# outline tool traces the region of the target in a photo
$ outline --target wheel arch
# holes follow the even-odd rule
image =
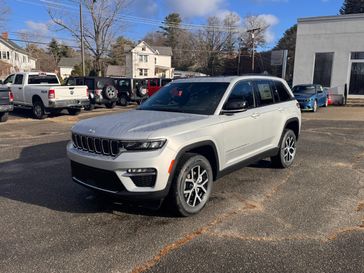
[[[43,103],[44,104],[41,97],[38,95],[33,95],[32,98],[32,103],[33,105],[35,101],[39,101]]]
[[[295,134],[297,140],[299,139],[300,129],[300,123],[298,118],[291,118],[287,120],[285,124],[284,129],[283,131],[286,129],[291,129]],[[283,136],[283,132],[282,133],[281,140]]]

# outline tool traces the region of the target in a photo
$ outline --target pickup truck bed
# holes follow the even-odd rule
[[[4,122],[7,121],[8,117],[8,113],[13,110],[12,94],[10,93],[9,88],[6,88],[0,87],[0,122]]]

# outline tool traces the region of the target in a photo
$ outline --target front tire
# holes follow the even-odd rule
[[[95,109],[95,104],[91,103],[86,105],[85,104],[84,109],[87,111],[91,111]]]
[[[178,166],[177,166],[170,193],[170,198],[175,211],[180,215],[186,217],[196,214],[201,211],[206,204],[212,192],[213,180],[213,174],[211,166],[208,160],[204,157],[200,155],[190,153],[186,153],[182,158]]]
[[[45,113],[45,108],[42,102],[43,101],[37,100],[33,102],[33,112],[34,118],[41,120],[47,118],[47,115]]]
[[[0,113],[0,122],[6,122],[8,119],[9,113],[7,112],[3,113]]]
[[[291,130],[290,129],[286,129],[283,133],[283,137],[281,141],[279,149],[279,153],[275,156],[270,158],[271,159],[273,166],[280,168],[286,168],[290,167],[293,163],[296,153],[296,137],[295,133]]]
[[[318,108],[318,104],[316,100],[315,99],[312,111],[315,113],[316,111],[317,113]]]
[[[106,108],[111,109],[115,108],[116,104],[116,102],[107,102],[109,103],[105,103]]]

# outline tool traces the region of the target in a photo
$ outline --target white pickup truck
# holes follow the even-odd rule
[[[83,106],[88,105],[89,103],[87,86],[61,86],[60,82],[56,74],[52,73],[34,72],[28,72],[26,73],[16,73],[8,76],[2,84],[10,88],[14,96],[14,107],[31,108],[36,119],[42,119],[46,118],[48,114],[59,112],[64,109],[68,110],[69,114],[74,115],[79,114]]]

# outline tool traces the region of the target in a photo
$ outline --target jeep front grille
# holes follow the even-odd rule
[[[120,141],[116,140],[93,137],[76,134],[72,133],[72,139],[74,147],[80,150],[81,150],[96,154],[101,154],[106,156],[110,156],[114,157],[120,154],[122,146]]]

